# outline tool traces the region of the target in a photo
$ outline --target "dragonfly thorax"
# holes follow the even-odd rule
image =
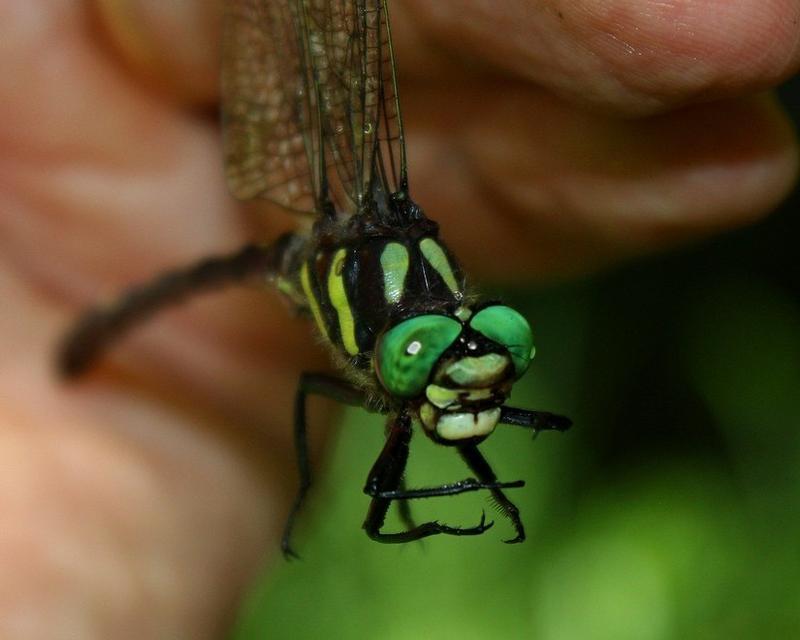
[[[423,217],[406,226],[396,227],[383,225],[357,215],[352,220],[315,229],[301,259],[294,268],[296,289],[301,292],[322,336],[346,359],[363,368],[368,368],[378,335],[397,319],[425,313],[449,314],[460,305],[464,297],[464,283],[460,268],[448,250],[439,239],[437,225]]]

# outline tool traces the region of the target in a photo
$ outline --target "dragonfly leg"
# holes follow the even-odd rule
[[[504,406],[501,409],[500,423],[531,428],[536,436],[538,432],[547,430],[562,431],[568,430],[572,425],[572,421],[567,417],[547,412],[530,410]]]
[[[252,276],[265,276],[278,273],[290,254],[297,250],[299,238],[287,233],[270,246],[248,245],[232,254],[206,259],[188,267],[167,272],[148,284],[130,289],[111,305],[90,310],[83,315],[61,343],[57,356],[57,367],[65,377],[75,377],[85,372],[100,356],[107,347],[133,327],[147,319],[162,309],[180,302],[193,295],[243,281]]]
[[[376,497],[407,501],[411,499],[450,496],[472,491],[525,487],[525,481],[500,482],[496,481],[484,482],[471,477],[457,482],[431,487],[408,489],[403,487],[393,490],[378,491],[374,494],[366,492]]]
[[[407,529],[414,529],[417,525],[412,515],[410,502],[406,500],[397,500],[396,505],[398,510],[398,514],[402,522]],[[398,487],[400,491],[405,491],[407,487],[405,477],[401,476]],[[388,439],[393,421],[389,420],[386,425],[385,434]]]
[[[480,480],[486,483],[496,483],[497,479],[488,462],[479,451],[476,445],[471,444],[459,447],[459,452],[469,467],[473,470]],[[497,506],[503,514],[510,519],[516,531],[516,537],[503,542],[510,543],[518,543],[525,540],[525,533],[518,509],[515,504],[511,502],[499,488],[491,489],[492,496]]]
[[[388,498],[396,501],[399,516],[406,527],[411,530],[417,526],[411,514],[410,500],[414,499],[455,495],[470,491],[485,490],[497,488],[515,488],[524,486],[524,481],[483,483],[473,478],[434,487],[408,489],[404,477],[402,477],[396,490],[388,491],[376,491],[375,487],[366,486],[365,492],[373,497]]]
[[[393,498],[379,497],[382,492],[398,492],[409,455],[409,446],[411,435],[411,419],[406,413],[391,417],[391,427],[384,447],[369,476],[365,492],[373,496],[364,525],[367,535],[373,540],[384,543],[405,543],[421,539],[432,535],[443,534],[460,536],[481,534],[492,526],[492,522],[487,523],[483,514],[479,525],[468,528],[460,528],[444,525],[437,522],[427,522],[404,531],[395,533],[384,533],[380,531]]]
[[[298,490],[284,527],[281,544],[282,552],[287,559],[299,557],[291,546],[291,537],[297,516],[301,509],[312,482],[307,432],[307,419],[306,402],[309,395],[323,396],[351,406],[364,406],[366,399],[364,394],[361,390],[338,378],[325,374],[305,372],[301,375],[295,397],[294,414],[294,442],[300,482]]]

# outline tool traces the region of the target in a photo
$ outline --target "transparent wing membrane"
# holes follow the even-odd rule
[[[242,199],[267,198],[285,207],[302,211],[312,211],[316,208],[314,198],[315,188],[307,155],[307,140],[314,126],[310,119],[311,110],[304,89],[300,49],[294,27],[296,20],[293,3],[264,0],[232,0],[226,4],[226,16],[223,57],[223,116],[226,174],[229,186],[235,196]]]
[[[226,17],[223,86],[226,174],[231,189],[238,198],[266,198],[295,211],[321,211],[332,204],[338,212],[359,212],[373,205],[376,192],[394,193],[406,190],[403,133],[397,97],[395,68],[385,0],[228,0]]]

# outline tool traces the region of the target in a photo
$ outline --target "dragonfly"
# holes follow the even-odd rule
[[[486,490],[515,531],[507,543],[521,543],[526,537],[519,511],[504,491],[525,486],[523,481],[501,482],[478,447],[500,425],[516,425],[534,432],[567,430],[572,422],[563,415],[507,406],[513,384],[527,371],[535,350],[530,325],[520,312],[498,301],[482,301],[469,287],[457,260],[441,239],[438,226],[411,197],[395,55],[386,0],[226,0],[222,73],[222,112],[225,170],[229,188],[238,199],[266,199],[298,214],[298,228],[268,244],[255,244],[172,271],[121,295],[115,303],[87,311],[66,336],[59,353],[59,370],[69,378],[83,374],[123,334],[161,309],[198,293],[258,278],[272,281],[299,313],[312,319],[340,374],[303,372],[294,399],[294,437],[300,486],[284,527],[282,550],[287,557],[295,556],[291,541],[294,525],[311,485],[306,406],[310,396],[322,396],[387,416],[385,442],[368,474],[364,491],[371,499],[363,527],[370,538],[381,543],[405,543],[436,535],[465,536],[481,535],[494,524],[482,514],[476,525],[456,526],[433,521],[417,524],[411,514],[410,501]],[[408,488],[404,475],[415,428],[437,443],[455,450],[472,472],[470,477],[438,486]],[[397,505],[402,530],[386,531],[386,518],[392,504]]]

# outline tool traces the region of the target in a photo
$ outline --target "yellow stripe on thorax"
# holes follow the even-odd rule
[[[327,340],[328,338],[327,328],[323,319],[319,303],[315,295],[311,285],[309,272],[308,263],[303,263],[300,274],[301,284],[314,319],[320,331]]]
[[[348,354],[356,355],[360,352],[356,341],[354,316],[348,300],[342,271],[347,254],[347,249],[339,249],[334,256],[328,276],[328,296],[338,316],[340,332],[343,345]]]
[[[420,248],[425,258],[443,280],[448,288],[455,294],[460,293],[459,287],[447,256],[441,246],[432,238],[425,238],[420,243]]]
[[[386,301],[391,304],[396,304],[401,300],[405,285],[405,281],[409,268],[409,256],[408,251],[404,245],[394,242],[390,242],[384,248],[381,254],[380,260],[384,281],[384,293]]]

